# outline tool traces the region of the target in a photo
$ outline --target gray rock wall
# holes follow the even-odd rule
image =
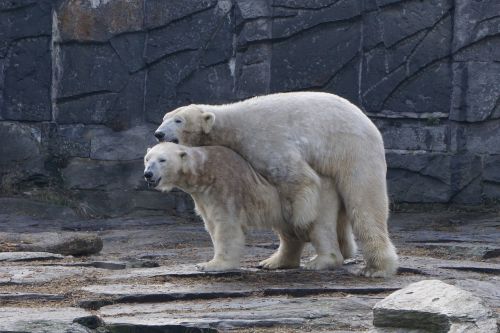
[[[393,202],[478,204],[499,201],[500,192],[500,3],[496,0],[359,0],[62,0],[8,0],[0,2],[0,172],[2,195],[27,194],[42,199],[74,205],[88,213],[117,215],[137,210],[190,210],[190,203],[183,194],[164,195],[148,190],[142,180],[142,156],[147,146],[153,144],[152,132],[166,111],[190,103],[222,103],[279,91],[314,90],[333,92],[347,98],[362,108],[374,121],[384,135],[387,150],[389,191]]]

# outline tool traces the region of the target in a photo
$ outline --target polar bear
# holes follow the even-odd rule
[[[377,128],[361,110],[346,100],[333,94],[317,92],[294,92],[267,95],[225,105],[191,105],[179,108],[166,114],[155,135],[161,141],[177,142],[190,146],[218,145],[227,147],[238,153],[253,166],[256,171],[277,187],[281,197],[291,202],[290,219],[296,228],[307,228],[317,217],[320,200],[321,176],[331,179],[341,198],[342,203],[340,215],[347,218],[361,247],[367,266],[361,271],[365,276],[386,277],[395,273],[398,265],[398,257],[387,231],[388,205],[385,152],[382,137]],[[282,244],[287,248],[294,244]]]
[[[276,254],[260,263],[265,268],[290,268],[299,267],[302,250],[305,242],[311,241],[318,254],[304,266],[308,269],[330,269],[341,265],[344,257],[337,241],[337,222],[328,217],[338,215],[340,201],[335,191],[333,182],[327,178],[322,182],[320,191],[321,197],[320,208],[323,213],[305,229],[298,229],[284,219],[282,212],[282,204],[287,204],[280,198],[277,188],[256,172],[247,161],[230,149],[219,146],[195,147],[191,148],[171,143],[161,143],[148,150],[144,160],[145,167],[144,174],[146,180],[159,191],[170,191],[174,186],[190,194],[194,200],[197,213],[202,217],[214,245],[214,257],[211,261],[197,265],[200,270],[221,271],[240,268],[240,261],[244,245],[244,233],[248,227],[272,228],[277,231],[282,241]],[[350,246],[343,248],[345,256],[352,256],[355,251],[355,244],[350,226],[340,226],[339,231],[343,233],[341,238]]]

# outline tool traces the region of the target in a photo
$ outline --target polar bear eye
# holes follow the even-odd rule
[[[165,159],[159,159],[159,162],[162,163],[166,161]]]
[[[179,119],[175,119],[175,123],[182,123],[182,120]]]

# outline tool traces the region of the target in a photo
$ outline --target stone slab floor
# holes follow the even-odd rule
[[[210,240],[200,221],[195,219],[164,216],[103,219],[82,219],[48,206],[48,214],[19,213],[12,209],[0,213],[0,225],[3,232],[34,233],[52,231],[67,233],[80,231],[97,233],[103,239],[104,249],[97,255],[82,257],[33,255],[27,256],[2,255],[0,263],[0,332],[227,332],[363,332],[372,329],[372,308],[375,303],[395,290],[417,281],[436,278],[470,291],[484,299],[499,315],[500,311],[500,218],[499,212],[458,212],[454,211],[393,213],[390,220],[390,230],[401,257],[401,268],[397,276],[387,280],[358,277],[353,273],[362,266],[362,257],[347,261],[342,268],[334,271],[311,272],[303,270],[264,271],[256,268],[257,263],[271,254],[278,245],[276,237],[270,232],[255,231],[248,238],[244,267],[241,271],[218,274],[207,274],[196,271],[194,264],[211,258],[212,250]],[[307,260],[313,253],[309,247],[302,259]]]

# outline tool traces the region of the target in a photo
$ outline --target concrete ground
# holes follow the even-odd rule
[[[83,219],[62,209],[48,205],[44,211],[28,208],[22,210],[0,209],[0,225],[3,232],[30,233],[53,231],[64,233],[83,232],[97,233],[103,239],[104,247],[98,255],[82,257],[45,258],[41,256],[21,261],[8,254],[0,260],[0,332],[214,332],[218,331],[259,332],[362,332],[372,329],[372,306],[394,290],[423,279],[438,279],[470,291],[481,297],[500,315],[500,216],[498,212],[462,212],[450,211],[393,213],[390,220],[390,231],[401,258],[399,275],[389,279],[374,279],[359,277],[354,274],[362,265],[362,256],[345,262],[344,266],[334,271],[311,272],[300,269],[293,270],[265,271],[256,268],[258,262],[272,254],[278,245],[276,237],[269,231],[254,231],[249,235],[242,271],[219,274],[200,273],[193,264],[211,259],[212,251],[210,239],[199,220],[172,216],[132,217],[105,219]],[[309,246],[303,257],[304,261],[314,254]]]

